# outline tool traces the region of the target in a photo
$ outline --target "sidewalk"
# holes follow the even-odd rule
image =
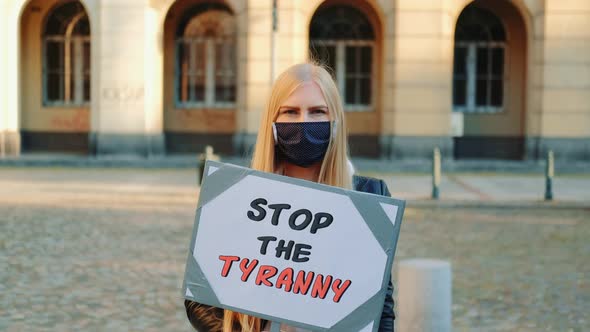
[[[195,168],[199,163],[198,154],[190,155],[172,155],[144,157],[130,155],[94,156],[50,153],[34,153],[30,154],[24,154],[18,157],[0,157],[0,167],[98,167],[102,168],[111,167],[119,168],[123,167],[140,168]],[[462,172],[502,172],[544,175],[545,161],[516,161],[494,160],[454,160],[450,157],[442,156],[442,170],[449,173]],[[394,160],[359,158],[353,158],[352,162],[357,170],[361,172],[373,171],[378,172],[394,172],[431,173],[432,162],[428,159],[414,159]],[[590,174],[590,160],[582,161],[562,161],[556,157],[555,164],[556,174]],[[248,157],[221,156],[221,161],[246,166],[250,163]]]
[[[396,170],[392,171],[376,169],[370,170],[359,167],[359,174],[385,179],[393,197],[406,200],[409,207],[481,207],[544,208],[590,208],[590,172],[579,174],[556,174],[553,184],[554,201],[544,202],[545,180],[541,172],[488,172],[443,172],[440,188],[440,200],[431,200],[432,185],[431,174]],[[17,164],[12,167],[0,167],[0,186],[4,188],[0,193],[10,194],[10,187],[17,188],[25,183],[31,186],[30,190],[35,191],[35,187],[53,186],[58,183],[63,190],[73,185],[79,193],[91,193],[96,190],[100,192],[119,192],[148,191],[154,194],[162,193],[173,200],[175,193],[190,192],[198,193],[198,174],[195,165],[187,160],[185,166],[173,168],[156,168],[149,161],[139,165],[137,159],[128,164],[122,163],[119,159],[118,163],[98,165],[94,163],[72,166],[65,163],[36,165],[45,167],[27,167]]]
[[[383,178],[387,183],[393,197],[398,197],[408,201],[408,206],[469,207],[504,207],[523,208],[527,207],[542,208],[590,208],[590,174],[582,175],[565,175],[554,178],[553,185],[553,201],[544,201],[545,185],[545,179],[542,175],[526,174],[456,173],[443,175],[439,189],[439,200],[431,200],[431,194],[432,190],[431,177],[426,175],[390,174],[369,174],[374,176]]]

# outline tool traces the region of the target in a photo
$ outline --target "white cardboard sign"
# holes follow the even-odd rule
[[[356,332],[366,327],[368,332],[377,328],[380,310],[363,310],[382,306],[404,207],[403,202],[380,196],[365,194],[255,171],[227,164],[208,162],[202,187],[185,278],[183,294],[186,298],[202,303],[247,313],[270,320],[315,330],[342,330],[342,326],[357,326]],[[384,231],[390,231],[389,235],[377,234]],[[367,223],[367,216],[376,224]]]

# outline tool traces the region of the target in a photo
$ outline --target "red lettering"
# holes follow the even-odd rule
[[[221,276],[223,277],[227,277],[228,274],[233,263],[234,262],[239,260],[241,259],[237,256],[226,256],[220,255],[219,258],[220,260],[224,261],[224,265],[222,270],[221,272]]]
[[[333,300],[334,302],[338,303],[343,295],[351,284],[351,281],[349,280],[344,281],[343,283],[341,279],[335,279],[333,284],[332,285],[332,289],[335,294]]]
[[[307,276],[305,276],[305,272],[303,271],[299,271],[295,280],[293,291],[294,294],[300,293],[304,295],[306,295],[313,280],[315,275],[313,271],[308,272]]]
[[[292,287],[293,281],[293,276],[294,272],[292,268],[287,268],[281,272],[277,278],[276,287],[277,288],[286,287],[283,289],[287,292],[290,292]]]
[[[241,280],[244,282],[246,282],[254,268],[257,266],[259,261],[255,259],[249,264],[249,259],[245,258],[240,263],[240,270],[242,271],[242,275]]]
[[[268,265],[261,265],[257,276],[255,281],[256,285],[260,285],[263,283],[267,286],[272,287],[273,285],[268,279],[276,275],[278,270],[276,267]]]
[[[319,297],[322,299],[326,298],[327,293],[330,288],[330,286],[333,277],[330,275],[327,276],[324,282],[324,278],[322,274],[318,274],[316,278],[312,289],[311,296],[314,298]]]
[[[272,287],[296,294],[309,295],[314,298],[325,299],[331,290],[334,295],[332,300],[336,303],[339,303],[352,284],[351,280],[336,279],[331,275],[327,275],[317,274],[312,271],[307,272],[302,270],[298,271],[296,276],[293,268],[288,267],[280,271],[275,266],[269,265],[260,265],[260,261],[256,259],[241,258],[237,256],[220,255],[219,259],[224,262],[221,271],[221,277],[227,277],[229,274],[234,262],[239,262],[238,266],[241,272],[241,282],[247,282],[253,274],[255,269],[259,269],[256,273],[255,284],[259,286],[263,285],[268,287]],[[276,276],[276,280],[272,278]]]

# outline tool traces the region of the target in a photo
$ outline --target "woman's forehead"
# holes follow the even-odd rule
[[[327,106],[327,104],[322,92],[322,91],[317,83],[313,81],[306,81],[297,87],[284,101],[281,105],[295,106],[299,105],[316,106],[322,105]]]

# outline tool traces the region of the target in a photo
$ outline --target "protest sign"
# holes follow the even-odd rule
[[[316,331],[377,331],[390,274],[405,203],[392,198],[342,189],[223,163],[208,161],[198,203],[183,285],[183,294],[186,299]]]

